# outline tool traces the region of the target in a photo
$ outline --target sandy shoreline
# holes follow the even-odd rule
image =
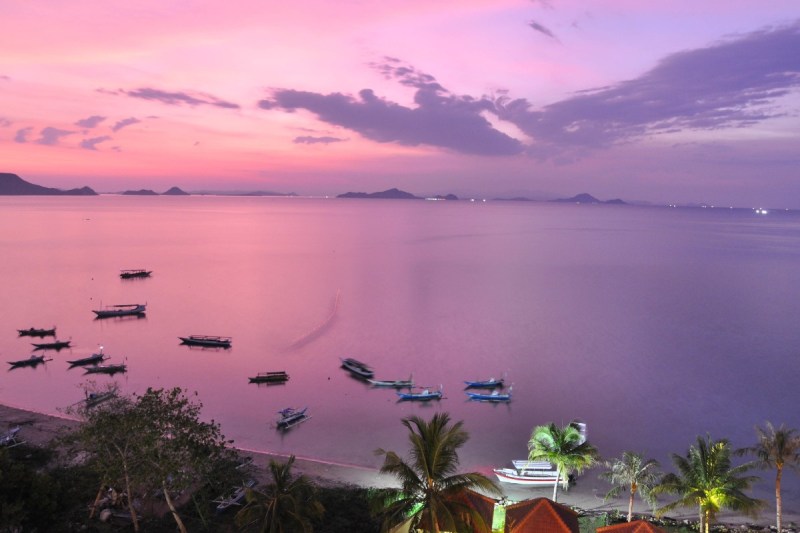
[[[293,470],[297,474],[302,474],[322,485],[354,485],[364,487],[388,487],[396,485],[394,478],[380,474],[377,468],[345,464],[297,456]],[[21,427],[18,439],[37,446],[45,445],[60,434],[76,427],[81,421],[62,415],[37,412],[0,404],[0,431],[17,426]],[[621,499],[604,502],[603,496],[610,486],[598,479],[596,473],[590,472],[578,478],[578,483],[567,492],[559,491],[558,502],[590,511],[608,511],[616,509],[627,513],[627,500]],[[242,453],[253,457],[260,482],[268,482],[268,464],[270,459],[285,460],[289,455],[239,448]],[[552,497],[552,488],[529,488],[501,485],[508,499],[515,501],[539,497]],[[772,502],[768,502],[767,507],[758,519],[751,519],[734,514],[724,513],[719,518],[721,522],[732,524],[743,524],[748,523],[767,526],[774,522]],[[669,513],[671,518],[695,520],[695,509],[685,509],[678,513]],[[784,512],[784,528],[800,522],[800,514]],[[648,513],[648,509],[637,500],[635,512]],[[402,454],[404,450],[395,450]],[[488,475],[492,472],[482,472]]]

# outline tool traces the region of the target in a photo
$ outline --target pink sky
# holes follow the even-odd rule
[[[708,202],[718,205],[800,207],[800,52],[800,12],[796,0],[656,0],[609,0],[309,1],[285,2],[269,0],[138,2],[14,0],[0,3],[0,104],[0,172],[13,172],[34,183],[61,188],[89,186],[101,192],[146,188],[162,191],[174,185],[189,190],[267,190],[315,195],[400,188],[419,194],[455,193],[460,196],[553,198],[588,192],[598,197],[660,202]]]

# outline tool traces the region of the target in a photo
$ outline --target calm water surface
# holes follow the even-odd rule
[[[485,471],[524,456],[531,429],[537,424],[581,418],[588,423],[590,438],[608,458],[626,449],[640,450],[670,466],[669,453],[683,453],[699,434],[730,438],[736,447],[754,441],[753,427],[767,420],[797,427],[800,366],[800,217],[782,212],[759,217],[747,211],[514,203],[423,202],[268,198],[102,196],[89,198],[0,198],[0,280],[0,358],[11,361],[31,355],[30,338],[16,336],[16,328],[57,326],[59,338],[72,340],[74,349],[53,353],[54,360],[39,368],[8,371],[0,379],[0,402],[53,413],[82,398],[84,387],[116,381],[125,393],[178,385],[198,394],[205,416],[220,422],[226,435],[244,447],[378,467],[374,448],[407,450],[401,417],[447,411],[472,435],[461,456],[464,467]],[[428,405],[397,402],[393,391],[373,389],[339,369],[339,357],[351,356],[373,365],[378,379],[414,379],[419,385],[444,386],[445,400]],[[505,376],[514,386],[510,406],[466,402],[462,380]],[[130,369],[124,376],[88,378],[64,361],[92,354],[100,344],[116,363],[125,359]],[[147,302],[146,319],[94,320],[92,310],[103,305]],[[191,334],[232,335],[232,350],[191,349],[179,344],[178,336]],[[308,406],[313,419],[283,435],[273,428],[277,409]],[[247,377],[266,370],[286,370],[292,378],[285,386],[249,386]],[[800,508],[800,483],[789,474],[784,505]],[[151,279],[122,281],[118,270],[141,267],[155,271]]]

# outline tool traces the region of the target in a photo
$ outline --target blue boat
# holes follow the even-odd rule
[[[509,402],[511,399],[511,388],[509,388],[509,391],[505,393],[501,393],[497,390],[494,390],[490,393],[485,393],[473,392],[467,391],[466,393],[471,400],[486,402]]]
[[[504,387],[504,378],[497,379],[493,378],[493,377],[487,380],[475,381],[464,381],[466,388],[486,388],[491,389]]]
[[[286,430],[309,419],[311,416],[306,415],[307,407],[299,409],[289,407],[278,411],[279,417],[278,421],[276,423],[276,427],[280,430]]]
[[[428,401],[441,399],[443,395],[441,386],[439,390],[433,391],[428,388],[426,388],[419,392],[396,392],[400,400],[421,401]]]

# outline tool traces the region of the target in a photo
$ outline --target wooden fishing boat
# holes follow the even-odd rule
[[[408,380],[380,380],[368,379],[367,381],[371,384],[376,387],[399,388],[414,388],[414,382],[410,376]]]
[[[306,415],[307,407],[301,409],[297,409],[289,407],[278,411],[279,417],[276,423],[277,430],[286,430],[310,419],[310,416]]]
[[[66,362],[72,367],[81,366],[96,365],[103,362],[106,358],[107,360],[109,356],[105,355],[101,352],[99,353],[93,354],[87,357],[69,361]]]
[[[491,389],[498,388],[503,388],[505,383],[503,378],[499,379],[493,377],[487,380],[469,381],[464,381],[466,388],[487,388]]]
[[[256,480],[250,479],[241,486],[236,488],[228,496],[221,496],[213,502],[218,504],[216,508],[216,512],[222,512],[234,506],[239,506],[245,497],[247,489],[251,488],[256,485]]]
[[[360,378],[367,379],[372,378],[374,374],[373,370],[366,364],[352,358],[341,359],[341,366],[347,370],[353,375]]]
[[[45,359],[45,355],[32,355],[28,358],[14,361],[8,361],[8,364],[13,368],[23,367],[26,366],[34,367],[53,359]]]
[[[56,332],[56,328],[54,327],[50,329],[36,328],[31,327],[27,329],[18,329],[18,336],[42,337],[51,336],[55,337]]]
[[[263,383],[272,384],[285,383],[289,378],[288,374],[284,371],[269,371],[267,372],[258,373],[257,376],[249,377],[249,383]]]
[[[56,340],[49,343],[30,343],[35,347],[34,350],[54,350],[58,351],[65,348],[71,348],[71,341],[62,341]]]
[[[443,394],[441,386],[438,390],[432,390],[428,388],[423,389],[419,392],[396,392],[400,400],[419,401],[441,400]]]
[[[117,396],[117,390],[110,390],[105,392],[94,392],[88,393],[84,401],[83,401],[86,408],[91,408],[96,406]]]
[[[232,338],[230,337],[203,335],[191,335],[187,337],[179,337],[182,344],[192,346],[226,348],[230,348],[232,343]]]
[[[96,314],[96,318],[108,318],[130,316],[140,316],[145,314],[146,310],[146,304],[118,304],[114,305],[111,305],[99,310],[92,310]]]
[[[485,402],[510,402],[512,395],[511,387],[508,391],[509,392],[503,393],[496,389],[489,392],[475,392],[465,391],[470,400]]]
[[[87,367],[84,372],[87,374],[105,374],[112,375],[118,373],[125,373],[127,370],[127,365],[123,364],[111,364],[107,365],[99,365]]]
[[[125,269],[120,271],[120,278],[125,279],[146,278],[150,276],[153,272],[143,269]]]

